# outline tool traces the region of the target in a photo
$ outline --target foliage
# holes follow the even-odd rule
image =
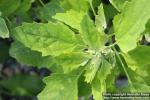
[[[149,71],[150,67],[150,47],[140,44],[141,38],[147,32],[149,35],[150,3],[148,0],[111,0],[107,1],[91,0],[52,0],[46,4],[41,1],[33,1],[38,7],[32,9],[30,0],[15,0],[12,2],[8,2],[8,0],[0,0],[0,10],[2,14],[0,18],[0,37],[5,38],[13,38],[14,42],[11,46],[10,51],[10,55],[15,58],[20,62],[24,64],[36,66],[38,67],[45,66],[52,70],[53,74],[47,77],[43,80],[46,85],[42,92],[37,96],[41,100],[77,100],[78,95],[86,98],[92,93],[95,100],[103,100],[102,94],[105,92],[149,92],[150,88],[150,81],[149,79],[150,75]],[[127,87],[118,88],[114,86],[116,78],[124,72],[128,80],[128,84]],[[21,16],[21,24],[14,23],[14,15]],[[33,14],[41,21],[35,22],[31,16]],[[26,14],[28,20],[24,17],[20,14]],[[5,7],[6,4],[9,7]],[[83,84],[83,88],[80,84]]]

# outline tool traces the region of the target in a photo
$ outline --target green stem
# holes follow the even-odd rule
[[[106,47],[110,48],[115,46],[117,43],[115,41],[114,43],[108,46],[106,46]]]
[[[9,23],[7,25],[9,30],[11,30],[12,24],[12,23],[8,17],[5,17],[5,20]]]
[[[42,0],[38,0],[43,7],[45,7],[45,5]]]
[[[116,55],[120,62],[125,73],[128,79],[129,84],[133,85],[132,84],[131,78],[130,78],[128,73],[123,62],[122,61],[121,57],[120,56],[117,52],[116,48],[114,46],[113,49],[115,51]]]
[[[108,37],[111,38],[112,38],[113,35],[114,37],[114,32],[113,34],[109,34]]]
[[[89,1],[89,3],[95,17],[96,17],[96,13],[94,9],[91,1]]]

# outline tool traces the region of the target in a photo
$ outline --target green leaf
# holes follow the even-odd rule
[[[114,68],[111,69],[111,73],[108,75],[107,76],[106,81],[106,85],[107,91],[112,92],[116,92],[116,78],[119,76],[120,72],[119,68],[117,67],[120,67],[120,64],[117,63]],[[112,66],[111,65],[111,67],[112,67]]]
[[[53,16],[57,13],[65,11],[64,10],[60,5],[60,0],[50,0],[52,1],[46,4],[45,5],[44,7],[40,7],[38,8],[39,10],[39,17],[43,20],[44,20],[48,21],[53,20],[52,17]]]
[[[91,60],[90,60],[86,66],[86,70],[85,68],[86,71],[84,75],[85,76],[85,80],[87,83],[91,83],[95,76],[98,70],[101,63],[101,58],[100,57],[101,55],[100,54],[96,54],[96,56],[95,54]]]
[[[0,37],[4,38],[8,38],[9,36],[9,31],[6,24],[4,19],[0,17]]]
[[[97,73],[98,75],[99,80],[106,80],[107,77],[111,72],[112,67],[110,63],[104,59],[103,59],[101,63],[101,65]]]
[[[97,14],[95,23],[98,31],[100,32],[105,31],[103,30],[107,27],[107,23],[105,15],[104,8],[103,4],[99,4],[101,5],[98,7],[98,16]]]
[[[96,100],[103,100],[103,95],[102,97],[103,92],[106,92],[106,80],[108,75],[112,73],[111,72],[112,67],[110,63],[109,65],[109,61],[108,63],[105,59],[103,59],[101,65],[98,70],[97,72],[97,76],[96,74],[95,78],[92,83],[92,93],[95,99]]]
[[[134,49],[129,52],[127,53],[129,54],[124,54],[124,57],[128,65],[128,67],[129,67],[134,70],[135,70],[139,67],[140,67],[150,64],[149,59],[150,59],[150,55],[149,57],[150,53],[149,50],[150,52],[150,47],[146,46],[141,46],[143,45],[139,46],[138,46]]]
[[[149,86],[145,84],[137,83],[133,83],[135,84],[130,85],[124,89],[128,92],[128,91],[133,92],[150,92],[150,86]]]
[[[103,5],[104,9],[104,11],[107,23],[111,23],[110,22],[114,17],[117,13],[118,15],[118,11],[111,5]]]
[[[145,25],[148,20],[150,17],[150,12],[149,14],[150,10],[149,8],[150,6],[150,2],[147,1],[149,0],[133,0],[127,4],[121,14],[117,15],[114,20],[114,26],[115,30],[116,40],[122,51],[126,53],[131,50],[135,48],[136,48],[137,44],[136,43],[138,39],[139,38],[141,33],[145,30]]]
[[[137,75],[143,79],[144,80],[143,84],[144,83],[150,86],[150,81],[149,76],[150,78],[150,71],[149,73],[150,68],[150,64],[148,65],[147,65],[140,67],[137,68],[136,71],[133,71],[137,74],[134,75],[137,81],[139,81],[137,77]]]
[[[38,96],[39,100],[77,100],[78,98],[78,93],[77,82],[77,78],[78,76],[69,75],[61,74],[55,74],[53,75],[48,77],[44,79],[45,84],[46,82],[46,86],[45,88]]]
[[[67,11],[64,13],[58,13],[54,16],[53,17],[53,18],[63,22],[68,25],[75,29],[79,30],[80,32],[81,30],[81,25],[80,25],[83,18],[85,14],[86,13],[81,12],[83,11],[78,12],[74,10],[70,9],[72,10]]]
[[[112,5],[119,11],[121,12],[126,4],[126,3],[130,1],[131,0],[109,0]]]
[[[146,30],[145,28],[144,34],[146,34],[150,35],[150,20],[149,20],[146,25]]]
[[[92,4],[94,8],[98,7],[100,5],[101,1],[102,0],[92,0]]]
[[[136,62],[139,66],[143,66],[149,64],[150,64],[150,60],[149,62],[150,58],[150,47],[148,46],[139,46],[129,52],[128,53],[133,60],[134,58],[134,62],[135,60]]]
[[[104,32],[104,31],[111,34],[113,33],[113,26],[111,25],[111,21],[118,12],[112,5],[106,5],[104,4],[102,2],[98,8],[98,15],[96,15],[96,19],[95,23],[97,28],[99,32]]]
[[[30,50],[36,50],[34,51],[42,52],[42,56],[49,56],[47,55],[57,56],[61,54],[71,52],[76,48],[77,44],[76,38],[75,35],[68,27],[61,23],[54,23],[50,22],[45,24],[39,23],[23,23],[23,25],[16,28],[15,29],[13,33],[13,37],[21,43],[25,45],[27,47],[32,49]]]
[[[0,11],[2,12],[2,16],[7,16],[11,14],[19,7],[20,3],[21,0],[0,0]]]
[[[128,73],[133,83],[129,85],[131,85],[135,83],[141,84],[145,85],[150,86],[150,78],[149,80],[150,74],[149,69],[150,71],[150,65],[145,65],[147,66],[140,66],[135,69],[137,70],[130,70],[132,69],[128,68]]]
[[[88,98],[91,93],[91,85],[87,83],[84,81],[85,79],[84,75],[83,77],[84,73],[82,73],[82,74],[78,80],[78,93],[79,97],[81,97]]]
[[[42,67],[40,66],[49,67],[52,65],[52,58],[53,57],[49,56],[42,57],[42,54],[36,51],[33,51],[26,47],[20,43],[18,42],[14,42],[11,46],[10,51],[10,55],[16,59],[20,62],[24,64],[32,66],[35,66]]]
[[[16,10],[15,13],[23,13],[29,10],[33,1],[31,0],[21,0],[21,2],[19,6]]]
[[[61,4],[64,9],[67,10],[73,9],[77,11],[81,11],[81,10],[86,12],[89,8],[88,1],[86,0],[61,0]]]
[[[92,85],[92,92],[94,99],[95,100],[103,100],[103,92],[107,91],[106,90],[106,83],[104,82],[102,82],[98,79],[94,79],[94,82],[93,80],[91,87]]]
[[[0,86],[6,89],[10,92],[10,95],[25,96],[35,96],[43,89],[45,85],[44,84],[40,78],[36,76],[22,75],[17,75],[12,77],[11,77],[7,79],[1,80],[0,82]]]
[[[97,31],[96,27],[93,22],[89,17],[90,16],[85,15],[81,23],[81,30],[82,28],[81,36],[86,45],[90,46],[88,47],[94,50],[99,50],[105,45],[107,38],[108,37],[103,34],[98,32],[98,29]]]
[[[63,67],[64,73],[68,73],[80,67],[80,66],[84,66],[88,61],[91,57],[91,56],[85,53],[79,52],[75,52],[71,53],[66,53],[59,56],[55,57],[55,62]]]

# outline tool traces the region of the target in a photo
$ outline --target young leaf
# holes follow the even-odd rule
[[[45,88],[38,96],[39,100],[76,100],[78,99],[78,95],[77,80],[78,76],[67,75],[63,74],[55,74],[53,75],[48,77],[44,79],[45,84],[46,82],[46,86]]]
[[[46,24],[38,23],[24,23],[23,25],[16,28],[13,33],[13,37],[21,43],[25,45],[27,47],[32,49],[30,50],[35,50],[39,52],[42,52],[42,56],[49,56],[47,55],[57,56],[64,53],[72,52],[77,45],[77,43],[75,35],[68,27],[61,23],[54,23],[50,22]]]
[[[68,25],[75,29],[79,30],[80,32],[81,30],[81,25],[80,25],[83,18],[85,14],[81,11],[79,12],[76,11],[71,9],[71,10],[65,12],[67,13],[58,13],[54,16],[53,17],[53,18],[63,22]]]
[[[87,11],[89,7],[88,2],[87,0],[61,0],[61,4],[64,9],[67,10],[73,9],[77,11],[82,11],[86,12]]]
[[[55,57],[55,62],[63,67],[64,73],[69,73],[74,70],[81,66],[84,66],[88,61],[91,57],[91,56],[85,53],[79,52],[72,52],[74,53],[69,53],[63,54],[59,56]]]
[[[147,1],[149,0],[133,0],[127,4],[121,14],[117,15],[114,20],[114,26],[115,30],[116,40],[122,51],[126,53],[131,50],[135,48],[136,48],[137,44],[136,43],[140,35],[145,29],[145,25],[148,20],[150,17],[150,12],[149,14],[150,10],[149,8],[150,6],[150,2]],[[139,13],[140,12],[142,13]]]
[[[106,80],[107,77],[111,72],[112,67],[110,63],[104,59],[103,59],[101,63],[101,65],[97,73],[99,80]]]
[[[99,4],[101,5],[98,7],[98,16],[97,14],[95,23],[98,31],[100,32],[105,31],[103,30],[107,27],[107,23],[104,11],[104,7],[103,4]]]
[[[92,83],[92,92],[95,99],[96,100],[103,100],[103,95],[102,97],[103,92],[106,92],[106,80],[108,75],[112,73],[111,72],[112,67],[110,63],[109,65],[109,61],[108,63],[104,58],[101,63],[101,65],[98,70],[97,73],[97,74],[95,78]]]
[[[85,75],[85,80],[87,83],[91,83],[95,76],[98,70],[101,63],[101,59],[100,56],[102,55],[99,54],[94,55],[93,57],[86,66],[86,71],[84,77]]]
[[[82,28],[81,36],[86,45],[87,45],[94,50],[99,50],[105,45],[107,38],[107,36],[106,36],[101,33],[99,33],[97,29],[96,28],[96,27],[93,22],[89,17],[90,16],[85,15],[81,23],[81,30]]]
[[[4,38],[8,38],[9,36],[9,31],[6,24],[4,19],[1,17],[0,18],[0,37]]]
[[[106,83],[103,81],[98,80],[100,79],[95,78],[92,83],[91,85],[92,87],[92,92],[94,99],[95,100],[103,100],[103,92],[107,91],[106,90]]]
[[[18,42],[14,42],[11,46],[10,51],[10,55],[16,59],[20,62],[24,64],[32,66],[36,66],[40,67],[43,66],[50,67],[52,64],[52,58],[53,57],[49,56],[42,57],[42,54],[36,51],[33,51],[26,47],[20,43]]]

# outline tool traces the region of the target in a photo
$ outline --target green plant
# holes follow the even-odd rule
[[[10,51],[10,55],[15,58],[19,61],[26,64],[30,65],[41,66],[46,66],[52,70],[53,74],[50,76],[45,78],[44,81],[46,85],[45,89],[37,96],[41,100],[78,100],[78,95],[86,98],[91,92],[93,95],[95,100],[103,100],[102,93],[107,92],[150,92],[150,86],[149,73],[150,61],[149,63],[150,55],[150,47],[140,44],[141,37],[146,34],[149,34],[149,30],[150,6],[150,2],[147,0],[110,0],[107,5],[103,0],[53,0],[48,4],[43,4],[42,2],[43,7],[39,7],[38,15],[42,22],[40,23],[32,22],[34,23],[28,23],[24,22],[21,26],[16,27],[12,30],[10,35],[15,41],[12,45]],[[126,87],[118,88],[115,85],[115,80],[120,74],[124,74],[128,78],[128,83]],[[79,84],[84,84],[83,87]],[[4,36],[9,36],[5,34]]]

